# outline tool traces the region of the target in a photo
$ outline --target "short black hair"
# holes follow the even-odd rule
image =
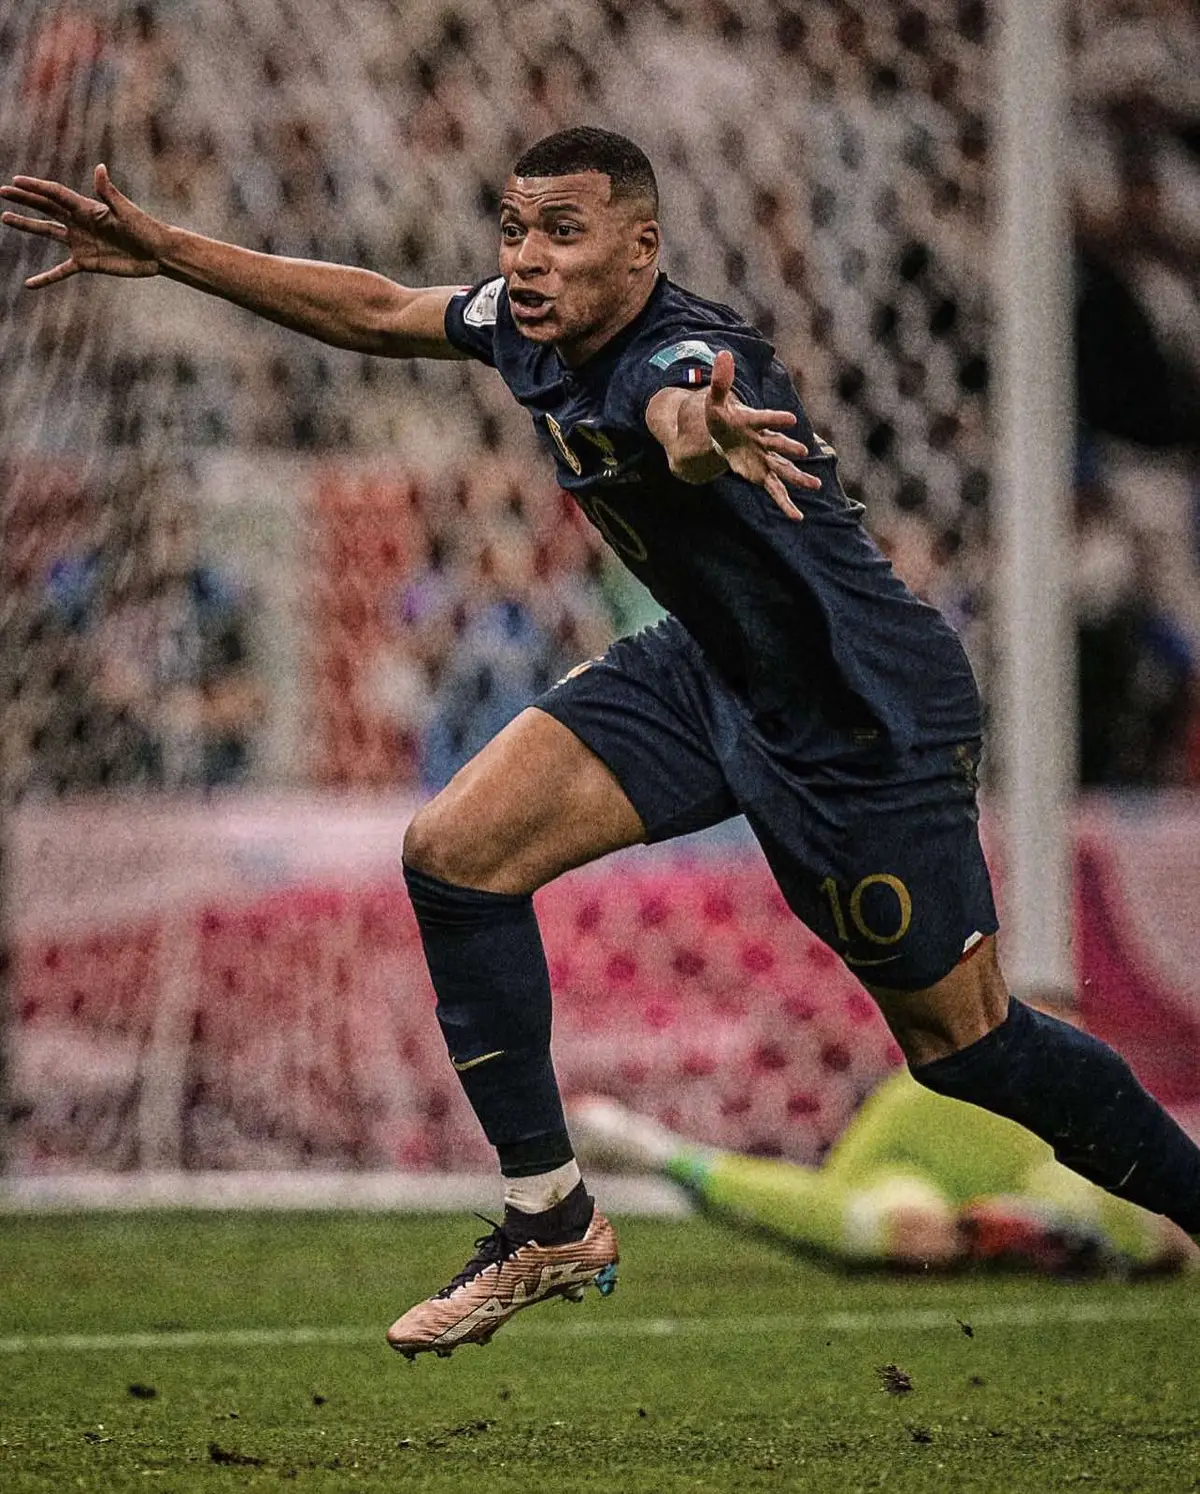
[[[613,198],[645,197],[651,205],[654,213],[658,212],[658,187],[651,163],[643,151],[631,140],[621,134],[590,126],[578,126],[559,131],[543,138],[527,149],[513,165],[512,174],[518,177],[550,177],[592,171],[607,175],[611,181]]]

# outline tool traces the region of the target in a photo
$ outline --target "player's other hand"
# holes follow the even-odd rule
[[[716,356],[706,396],[705,417],[711,441],[735,474],[764,488],[787,517],[799,520],[804,516],[789,494],[786,484],[811,490],[820,489],[822,480],[801,470],[791,459],[807,457],[808,447],[784,434],[782,429],[796,425],[797,416],[790,411],[756,409],[741,402],[733,392],[735,361],[729,350],[721,350]]]
[[[8,211],[0,215],[0,222],[24,232],[56,241],[69,256],[57,265],[25,280],[26,289],[39,289],[83,272],[143,278],[159,273],[158,250],[166,226],[143,211],[114,187],[103,164],[95,168],[94,180],[97,198],[88,198],[59,183],[22,175],[15,176],[9,184],[0,186],[0,197],[45,215],[35,218]]]

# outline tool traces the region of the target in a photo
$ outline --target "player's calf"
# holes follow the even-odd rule
[[[1011,999],[1003,1019],[972,1041],[939,1057],[915,1059],[911,1044],[905,1047],[913,1078],[933,1092],[972,1103],[1016,1122],[1048,1143],[1059,1162],[1118,1197],[1172,1220],[1193,1236],[1200,1235],[1200,1149],[1137,1080],[1125,1060],[1105,1044],[1068,1023]],[[935,1005],[939,987],[918,994],[927,1009]]]

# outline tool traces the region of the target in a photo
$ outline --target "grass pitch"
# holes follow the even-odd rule
[[[383,1344],[383,1329],[404,1306],[439,1286],[467,1256],[474,1220],[370,1215],[169,1215],[0,1218],[0,1490],[37,1491],[347,1490],[546,1494],[875,1490],[1003,1494],[1048,1490],[1181,1491],[1200,1488],[1200,1290],[1193,1281],[1084,1286],[966,1276],[945,1280],[839,1276],[703,1222],[624,1222],[621,1289],[581,1308],[555,1302],[525,1312],[487,1347],[407,1365]]]

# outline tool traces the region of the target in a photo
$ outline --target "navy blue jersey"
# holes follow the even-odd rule
[[[793,382],[768,341],[729,308],[692,295],[661,275],[646,305],[634,320],[578,368],[566,368],[553,347],[525,339],[511,316],[504,279],[493,278],[451,298],[444,325],[450,344],[496,369],[531,417],[543,444],[555,460],[559,479],[615,552],[697,642],[708,659],[772,739],[809,751],[830,735],[884,733],[895,748],[956,742],[979,733],[979,697],[961,643],[943,616],[908,592],[862,527],[862,506],[849,501],[838,483],[835,451],[813,432]],[[647,403],[663,387],[704,387],[719,350],[730,349],[736,362],[735,392],[747,405],[795,411],[799,424],[788,433],[809,446],[810,456],[798,465],[822,478],[821,490],[794,492],[804,522],[787,519],[764,489],[729,472],[704,485],[688,484],[671,475],[665,451],[644,423]]]

